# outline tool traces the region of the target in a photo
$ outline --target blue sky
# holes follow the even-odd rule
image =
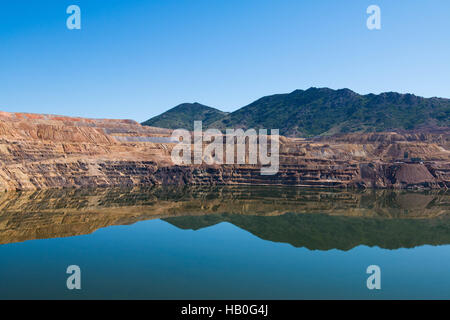
[[[265,95],[315,87],[348,88],[360,93],[391,91],[407,92],[428,97],[437,96],[450,98],[450,1],[446,0],[236,0],[81,0],[17,0],[0,2],[0,111],[46,113],[101,118],[126,118],[143,121],[183,102],[198,102],[231,112]],[[366,28],[366,8],[372,4],[380,5],[382,15],[382,30],[371,31]],[[66,25],[66,8],[73,3],[81,7],[82,30],[67,30]]]

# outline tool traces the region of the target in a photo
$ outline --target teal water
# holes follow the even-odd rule
[[[425,197],[423,202],[413,204],[401,201],[406,194],[366,194],[313,191],[278,191],[285,195],[282,202],[279,194],[267,195],[266,191],[251,194],[233,189],[229,191],[219,190],[183,193],[163,193],[159,190],[117,192],[73,194],[22,194],[4,199],[0,223],[0,299],[95,299],[385,299],[450,299],[450,221],[448,214],[448,194],[413,194],[413,198]],[[68,290],[66,286],[66,267],[77,264],[81,269],[81,290]],[[370,264],[381,267],[381,290],[368,290],[366,269]],[[102,222],[120,213],[120,219],[109,225]],[[133,220],[144,214],[143,220]],[[279,212],[284,208],[291,208],[286,212]],[[77,235],[69,236],[76,229]],[[128,213],[134,219],[127,220]]]

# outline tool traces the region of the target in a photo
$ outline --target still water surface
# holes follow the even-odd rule
[[[108,189],[6,193],[0,197],[0,299],[25,298],[37,299],[48,298],[77,299],[81,298],[184,299],[323,299],[343,298],[372,299],[411,298],[450,299],[450,198],[448,193],[422,193],[379,191],[360,192],[263,187],[192,188]],[[82,290],[68,290],[66,286],[66,268],[70,265],[81,266]],[[366,286],[366,267],[377,264],[381,269],[381,290],[368,290]]]

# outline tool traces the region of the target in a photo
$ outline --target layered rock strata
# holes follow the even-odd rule
[[[450,184],[450,155],[449,144],[450,130],[433,133],[380,133],[360,135],[344,135],[306,140],[280,137],[280,169],[276,175],[262,175],[258,165],[175,165],[171,159],[171,151],[175,144],[170,138],[171,131],[166,129],[145,127],[131,120],[86,119],[57,116],[0,112],[0,190],[31,190],[53,188],[135,186],[159,185],[163,184],[186,185],[250,184],[322,187],[389,188],[448,188]]]

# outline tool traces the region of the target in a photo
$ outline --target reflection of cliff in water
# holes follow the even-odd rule
[[[180,228],[196,230],[223,222],[229,222],[265,240],[288,243],[294,246],[312,249],[326,250],[335,248],[345,250],[361,245],[378,246],[391,249],[424,245],[450,244],[450,194],[443,192],[414,193],[403,191],[373,191],[359,192],[340,190],[325,190],[278,187],[241,187],[164,187],[121,189],[48,190],[39,192],[5,193],[0,196],[0,244],[31,240],[89,234],[100,228],[115,225],[124,225],[151,219],[162,219]]]

